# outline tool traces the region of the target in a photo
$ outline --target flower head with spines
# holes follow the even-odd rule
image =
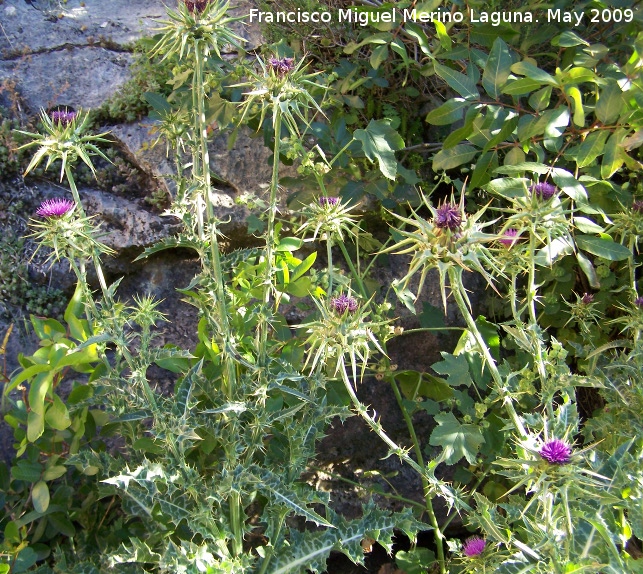
[[[473,536],[466,540],[463,545],[462,550],[463,554],[469,558],[473,558],[477,557],[483,553],[485,549],[486,545],[486,540],[478,536]]]
[[[45,170],[49,168],[51,164],[57,160],[61,160],[61,170],[60,181],[64,177],[66,168],[80,159],[87,165],[95,176],[95,169],[90,157],[97,155],[111,163],[108,157],[95,144],[110,141],[104,137],[107,132],[96,135],[87,134],[90,122],[89,112],[53,112],[49,114],[43,109],[41,113],[41,120],[44,130],[44,134],[16,130],[16,132],[31,137],[32,141],[20,147],[19,149],[40,145],[24,173],[26,175],[39,165],[46,158]]]
[[[233,32],[230,28],[231,23],[244,19],[244,17],[227,17],[229,3],[218,0],[181,0],[176,10],[167,8],[168,20],[158,21],[162,26],[156,30],[163,34],[152,51],[152,55],[160,55],[165,59],[174,55],[182,59],[194,51],[195,45],[200,43],[207,51],[212,50],[218,57],[222,59],[222,49],[227,46],[233,46],[239,48],[244,39]]]
[[[245,94],[246,98],[242,105],[242,120],[249,115],[259,114],[259,126],[262,126],[267,113],[271,115],[274,129],[278,114],[292,136],[301,137],[300,123],[308,128],[314,115],[319,114],[325,116],[318,99],[323,99],[328,88],[325,84],[314,81],[322,72],[309,72],[307,63],[302,59],[297,62],[294,58],[278,55],[273,55],[265,60],[258,59],[259,71],[251,72],[249,80],[234,87],[244,87],[251,88]]]
[[[316,202],[312,202],[302,210],[302,216],[303,222],[296,232],[304,235],[312,230],[312,241],[316,240],[318,236],[323,235],[331,239],[336,238],[342,240],[344,239],[344,233],[351,235],[355,235],[355,216],[350,213],[353,208],[352,205],[343,203],[339,197],[321,196]]]
[[[61,217],[72,211],[75,206],[74,202],[68,200],[63,198],[53,198],[42,202],[42,203],[36,212],[37,215],[43,218],[56,218]]]
[[[393,287],[399,297],[408,307],[412,308],[412,302],[422,290],[428,271],[435,267],[438,271],[443,304],[446,311],[446,278],[451,268],[460,276],[462,271],[478,271],[495,290],[491,271],[495,274],[502,275],[487,245],[497,239],[494,235],[485,233],[483,229],[495,222],[481,223],[481,219],[486,209],[486,205],[473,215],[467,215],[464,210],[464,192],[459,203],[452,199],[434,207],[423,193],[420,206],[428,209],[433,216],[428,219],[413,209],[409,218],[394,213],[393,216],[404,224],[404,229],[396,229],[395,235],[402,238],[395,244],[382,252],[387,253],[410,254],[412,258],[408,273],[401,279],[394,282]],[[420,278],[417,294],[413,295],[408,288],[411,279],[419,272]]]

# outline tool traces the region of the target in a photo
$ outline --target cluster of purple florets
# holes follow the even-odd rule
[[[464,555],[471,558],[478,556],[484,551],[486,545],[486,541],[484,539],[477,536],[475,536],[468,539],[464,544],[462,550]]]
[[[284,76],[294,69],[294,58],[286,57],[282,58],[274,57],[270,57],[267,62],[270,69],[280,76]]]
[[[50,113],[50,116],[53,123],[63,126],[66,126],[72,123],[76,117],[76,112],[67,110],[55,110]]]
[[[546,182],[541,182],[533,184],[530,188],[530,192],[538,198],[544,200],[550,199],[555,195],[557,190],[556,186]]]
[[[460,230],[463,218],[460,207],[451,202],[445,202],[441,205],[437,207],[434,219],[434,224],[441,229],[448,229],[451,231],[456,231]]]
[[[202,13],[207,7],[209,3],[209,0],[184,0],[184,3],[189,12],[194,13]]]
[[[330,304],[332,308],[335,312],[339,314],[343,314],[347,312],[352,313],[357,310],[358,304],[356,299],[346,294],[343,294],[336,297],[331,298]]]
[[[584,293],[584,294],[581,299],[581,303],[585,305],[587,305],[591,304],[594,300],[594,295],[589,293]]]
[[[554,439],[545,443],[539,452],[540,456],[545,460],[551,464],[565,464],[571,461],[572,448],[563,441],[559,439]]]
[[[71,211],[75,206],[74,202],[61,198],[55,198],[53,199],[45,200],[40,206],[36,212],[37,215],[44,218],[59,218]]]
[[[338,197],[326,196],[321,196],[318,200],[320,205],[323,207],[332,206],[333,206],[337,205],[340,201]]]
[[[519,234],[517,229],[509,228],[505,232],[502,237],[498,241],[507,247],[511,247],[518,239]]]

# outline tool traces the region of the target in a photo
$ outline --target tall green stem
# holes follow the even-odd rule
[[[265,269],[263,287],[263,301],[266,307],[268,307],[273,289],[274,259],[275,226],[277,207],[277,198],[279,171],[281,136],[282,121],[281,110],[277,107],[274,112],[274,143],[272,173],[269,194],[268,219],[266,236]],[[265,319],[258,325],[259,333],[259,364],[263,366],[266,364],[268,328],[270,327]]]
[[[204,83],[205,47],[199,42],[195,42],[195,68],[193,82],[193,90],[196,94],[196,113],[195,130],[198,136],[200,161],[195,161],[195,170],[201,167],[201,173],[195,171],[196,177],[201,176],[207,216],[207,226],[209,233],[210,261],[215,286],[216,308],[218,319],[218,326],[223,342],[223,358],[225,373],[223,383],[226,396],[230,399],[234,397],[236,382],[236,371],[232,358],[229,353],[230,346],[230,332],[219,246],[218,242],[216,220],[211,195],[211,178],[207,140],[207,126],[205,116],[205,87]],[[200,203],[197,208],[200,213],[201,209]]]
[[[462,294],[461,278],[457,274],[457,270],[453,267],[449,267],[448,272],[452,292],[469,330],[475,338],[481,353],[485,359],[499,394],[503,399],[504,406],[513,422],[517,432],[525,439],[528,435],[513,405],[512,399],[504,388],[504,382],[493,357],[480,332],[465,300]]]
[[[429,520],[433,528],[439,566],[440,570],[440,574],[446,574],[446,569],[443,542],[444,536],[440,528],[432,503],[432,498],[431,487],[424,474],[420,474],[425,502],[425,509],[429,517]],[[425,467],[421,446],[417,437],[412,420],[407,410],[404,405],[400,391],[394,377],[390,375],[389,380],[404,419],[412,441],[415,455],[420,466]]]

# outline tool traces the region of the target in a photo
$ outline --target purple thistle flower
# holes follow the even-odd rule
[[[53,198],[55,199],[44,200],[36,212],[37,215],[44,218],[57,218],[62,216],[71,211],[75,207],[75,203],[66,199],[60,198]]]
[[[340,201],[338,197],[325,196],[321,196],[318,200],[320,205],[325,207],[328,206],[333,206],[337,205]]]
[[[352,297],[345,294],[335,297],[331,298],[331,307],[339,314],[343,314],[348,311],[348,312],[352,313],[356,311],[358,305],[356,299]]]
[[[73,122],[76,117],[76,112],[67,110],[56,110],[49,113],[53,123],[63,126],[66,126]]]
[[[184,0],[184,3],[189,12],[194,13],[203,13],[207,6],[210,0]]]
[[[269,67],[276,73],[280,76],[284,76],[290,72],[294,67],[294,58],[284,57],[285,58],[270,57],[267,62]]]
[[[634,301],[634,303],[637,307],[642,308],[643,306],[643,297],[637,297]]]
[[[546,442],[539,452],[540,455],[543,459],[552,464],[567,464],[571,459],[571,454],[572,450],[571,447],[561,440],[557,439],[553,439],[553,440]]]
[[[540,199],[547,200],[553,197],[557,190],[556,186],[545,182],[538,182],[540,183],[533,184],[530,188],[530,192]]]
[[[584,293],[584,294],[581,299],[581,303],[585,305],[587,305],[591,304],[594,300],[594,295],[589,293]]]
[[[511,229],[507,229],[503,235],[503,237],[498,240],[499,242],[507,247],[511,247],[516,242],[519,235],[517,230],[513,228],[509,228]]]
[[[643,200],[635,200],[632,205],[632,211],[636,212],[637,213],[642,213],[643,211]]]
[[[462,212],[458,206],[449,202],[445,202],[437,208],[434,222],[437,227],[441,229],[448,229],[452,231],[456,231],[459,230],[462,223]]]
[[[466,557],[475,557],[481,554],[484,550],[487,542],[483,538],[476,536],[469,538],[464,544],[462,550]]]

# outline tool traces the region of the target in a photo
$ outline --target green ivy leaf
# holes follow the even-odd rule
[[[397,161],[395,157],[395,151],[404,148],[404,141],[397,131],[391,128],[386,120],[371,120],[366,129],[359,129],[354,132],[354,139],[361,143],[363,150],[367,157],[371,162],[378,161],[381,173],[388,179],[395,180],[397,172]]]
[[[444,352],[442,352],[443,361],[433,364],[432,369],[439,374],[448,376],[448,384],[454,387],[463,386],[470,387],[472,382],[469,371],[469,364],[464,354],[456,355]]]
[[[477,455],[479,451],[480,446],[484,441],[481,430],[477,425],[469,424],[461,424],[451,412],[446,412],[435,415],[435,421],[439,424],[432,433],[429,441],[432,446],[441,446],[444,450],[446,464],[451,465],[457,463],[461,458],[465,457],[470,464],[475,464]]]

